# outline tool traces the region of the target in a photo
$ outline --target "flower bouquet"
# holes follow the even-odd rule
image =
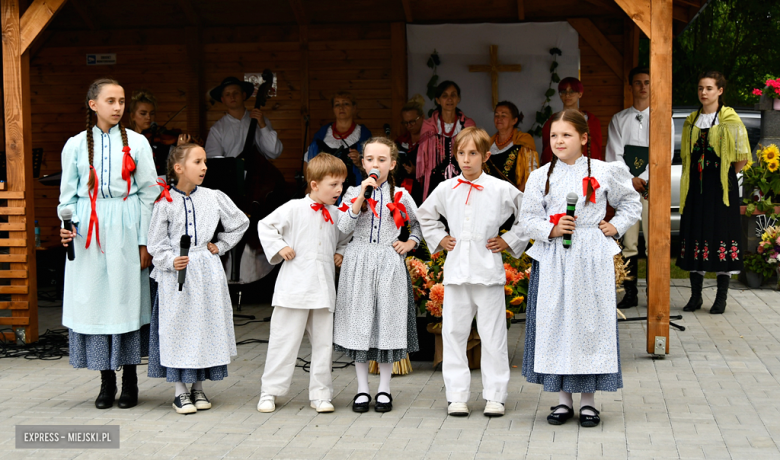
[[[754,189],[751,195],[743,200],[746,205],[745,215],[750,216],[757,211],[761,213],[772,213],[777,203],[772,202],[780,193],[780,151],[774,143],[766,147],[760,145],[756,154],[758,158],[758,162],[749,162],[742,170],[742,185]]]
[[[772,267],[778,274],[778,284],[780,287],[780,226],[774,226],[766,228],[762,236],[762,239],[758,246],[757,251],[763,258],[766,264]]]
[[[764,90],[757,88],[753,89],[752,94],[758,96],[765,95],[774,99],[780,99],[780,78],[774,79],[776,80],[768,79],[765,86],[766,94],[764,94]]]

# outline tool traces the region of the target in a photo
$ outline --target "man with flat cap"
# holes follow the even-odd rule
[[[208,92],[213,100],[222,102],[228,109],[226,114],[211,127],[205,146],[207,157],[236,157],[242,152],[250,124],[251,119],[256,119],[258,123],[258,128],[255,135],[255,144],[265,157],[269,159],[276,159],[282,152],[282,144],[278,137],[277,132],[273,130],[270,120],[264,116],[261,110],[255,109],[248,111],[243,103],[253,94],[254,87],[251,82],[242,81],[234,77],[226,77],[221,84]]]

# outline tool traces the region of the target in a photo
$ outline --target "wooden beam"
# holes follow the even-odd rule
[[[414,21],[412,12],[411,7],[410,0],[402,0],[403,9],[404,9],[405,18],[407,23],[413,23]]]
[[[401,110],[407,100],[407,49],[406,26],[403,22],[396,22],[391,24],[391,88],[392,116],[391,131],[397,135],[401,133]]]
[[[633,103],[633,98],[631,88],[631,83],[628,80],[629,71],[638,65],[638,53],[640,29],[636,25],[631,19],[626,17],[624,20],[624,41],[623,62],[624,80],[623,78],[624,88],[624,107],[630,107]]]
[[[517,0],[518,20],[521,21],[525,21],[525,15],[524,0]]]
[[[289,3],[292,9],[295,16],[297,22],[299,26],[304,25],[308,25],[310,21],[306,13],[302,0],[289,0]]]
[[[702,4],[700,1],[696,0],[675,0],[674,3],[679,4],[681,4],[693,7],[700,9],[702,8]]]
[[[23,54],[38,35],[50,22],[55,15],[62,7],[66,0],[35,0],[26,10],[20,21],[21,36],[20,45],[20,53]]]
[[[178,4],[188,21],[190,26],[200,26],[201,24],[200,16],[191,1],[192,0],[178,0]]]
[[[604,60],[607,65],[619,78],[623,79],[623,55],[595,25],[590,19],[584,18],[569,18],[568,22],[579,34],[599,55]]]
[[[203,52],[203,46],[201,40],[202,32],[202,28],[195,26],[185,27],[185,43],[187,59],[187,71],[186,78],[187,92],[186,96],[187,100],[187,107],[186,111],[187,119],[187,131],[191,136],[205,139],[206,117],[206,101],[204,97],[205,91],[205,78]]]
[[[649,38],[651,38],[650,16],[650,0],[614,0],[623,10],[640,28],[645,35]]]
[[[651,15],[652,39],[650,45],[650,65],[651,73],[649,175],[653,185],[649,200],[648,285],[648,302],[647,349],[648,353],[654,353],[656,338],[663,337],[666,341],[666,354],[669,350],[670,256],[670,235],[671,177],[670,146],[672,117],[672,16],[673,0],[652,0]]]
[[[89,30],[96,30],[97,28],[92,18],[92,15],[90,11],[88,6],[83,3],[84,0],[70,0],[70,4],[73,6],[77,13],[81,18]]]

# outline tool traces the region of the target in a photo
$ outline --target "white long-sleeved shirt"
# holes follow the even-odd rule
[[[501,236],[509,246],[508,253],[518,259],[527,247],[528,239],[522,234],[519,218],[523,195],[513,184],[483,173],[471,183],[483,187],[481,191],[459,181],[466,180],[463,175],[442,182],[423,203],[417,213],[425,239],[432,254],[442,250],[441,242],[448,234],[443,223],[438,220],[441,215],[446,218],[452,238],[456,240],[455,248],[448,253],[444,271],[444,285],[474,284],[491,285],[505,285],[506,277],[500,253],[493,253],[486,247],[488,239]],[[516,218],[510,230],[499,236],[499,229],[512,214]]]
[[[220,156],[236,158],[243,150],[251,119],[249,111],[245,111],[243,118],[239,120],[227,113],[211,127],[205,147],[208,158]],[[255,138],[255,144],[267,159],[275,159],[281,155],[283,147],[276,131],[273,130],[270,120],[264,116],[266,127],[256,129]]]
[[[641,112],[632,106],[614,115],[609,125],[608,132],[608,138],[605,156],[605,161],[609,162],[618,161],[624,161],[624,148],[629,145],[644,147],[649,147],[649,131],[650,112],[649,107]],[[670,156],[673,160],[674,154],[674,123],[672,123],[671,135]],[[649,176],[649,169],[646,168],[638,177],[644,180],[648,180]]]
[[[350,237],[340,232],[338,226],[339,218],[348,218],[334,206],[326,206],[334,223],[325,222],[322,210],[316,211],[310,206],[316,203],[308,195],[304,198],[287,202],[258,223],[259,237],[265,253],[271,264],[283,263],[276,282],[272,305],[288,308],[303,309],[327,308],[334,312],[336,299],[334,254],[343,254]],[[293,249],[295,256],[292,260],[286,261],[279,255],[279,251],[287,246]]]

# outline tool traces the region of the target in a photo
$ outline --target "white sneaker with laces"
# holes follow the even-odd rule
[[[470,412],[467,403],[457,402],[452,402],[448,404],[448,415],[455,416],[468,416]]]
[[[334,412],[335,409],[331,402],[327,400],[311,400],[310,406],[314,409],[319,413],[327,413]]]
[[[266,393],[262,393],[259,401],[257,405],[257,410],[262,413],[267,413],[274,412],[276,407],[275,406],[275,396]]]
[[[503,416],[505,412],[505,408],[504,404],[494,401],[487,401],[483,414],[489,417],[498,417]]]

